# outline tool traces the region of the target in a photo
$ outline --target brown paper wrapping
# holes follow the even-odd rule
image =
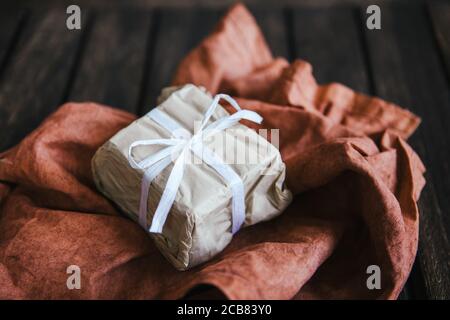
[[[224,249],[232,239],[231,226],[231,191],[223,179],[205,163],[196,163],[194,159],[185,165],[183,180],[161,234],[152,234],[158,247],[164,255],[177,269],[184,270],[209,260]],[[282,212],[292,200],[292,194],[284,187],[285,173],[285,166],[277,149],[257,133],[243,125],[239,124],[219,133],[204,143],[205,147],[215,151],[226,162],[224,155],[228,156],[237,150],[246,152],[254,157],[253,161],[233,161],[232,156],[227,163],[243,180],[245,190],[246,216],[243,226],[247,226],[273,218]],[[96,153],[92,161],[93,177],[98,188],[132,218],[138,222],[139,203],[143,170],[132,168],[128,162],[128,148],[134,141],[148,139],[171,138],[172,134],[145,115],[120,131],[102,146]],[[163,112],[193,134],[195,121],[200,122],[212,101],[212,97],[192,84],[180,88],[165,90],[158,109]],[[154,213],[173,167],[171,163],[151,184],[148,200],[147,226],[150,226]],[[160,145],[139,148],[136,152],[138,162],[160,149]],[[209,122],[230,115],[220,105]]]

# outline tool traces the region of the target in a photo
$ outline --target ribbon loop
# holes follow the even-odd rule
[[[217,94],[206,111],[201,123],[199,131],[193,135],[174,120],[158,109],[154,109],[147,114],[151,119],[170,132],[173,138],[167,139],[159,139],[139,140],[134,142],[129,146],[128,155],[128,161],[133,168],[144,170],[141,186],[141,191],[139,209],[139,224],[147,230],[147,205],[149,188],[152,181],[168,166],[175,161],[159,203],[153,217],[149,232],[156,233],[161,233],[170,210],[174,202],[183,177],[187,153],[191,151],[219,174],[225,181],[231,190],[232,196],[232,223],[231,230],[234,235],[239,230],[245,219],[245,193],[243,181],[233,169],[222,161],[212,150],[203,146],[202,141],[206,136],[210,136],[231,127],[243,119],[258,123],[262,122],[262,117],[255,112],[248,110],[242,110],[237,102],[227,94]],[[218,106],[221,99],[227,100],[237,111],[233,114],[219,119],[208,125],[210,119]],[[132,155],[132,150],[137,147],[146,145],[162,145],[166,147],[159,151],[146,157],[137,163]]]

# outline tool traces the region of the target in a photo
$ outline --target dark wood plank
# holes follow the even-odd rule
[[[97,11],[91,14],[92,22],[89,26],[89,32],[80,61],[68,99],[70,101],[93,101],[120,108],[133,112],[137,112],[143,74],[147,53],[146,51],[150,37],[152,15],[151,11],[139,11],[130,9],[120,10]]]
[[[250,9],[262,31],[272,52],[275,57],[283,57],[287,59],[290,59],[289,45],[287,27],[285,16],[286,16],[285,11],[280,7],[262,7],[252,6]]]
[[[382,8],[382,30],[372,31],[364,28],[367,41],[370,62],[372,66],[374,87],[377,95],[406,107],[422,117],[422,125],[409,141],[421,157],[427,168],[427,185],[420,199],[420,235],[418,255],[427,297],[435,299],[450,298],[450,275],[449,256],[450,248],[448,238],[450,225],[449,202],[448,195],[450,191],[449,172],[450,137],[448,124],[450,120],[450,93],[441,61],[434,42],[432,31],[427,18],[425,8],[421,6],[402,6],[386,7]]]
[[[25,11],[18,9],[8,9],[10,10],[1,11],[0,14],[0,73],[3,70],[11,53],[12,53],[15,42],[19,35],[22,24],[25,18]]]
[[[401,300],[425,300],[427,297],[420,262],[420,258],[416,256],[411,272],[407,281],[398,299]]]
[[[140,114],[144,113],[155,106],[157,97],[164,86],[169,86],[177,66],[181,59],[203,39],[207,35],[211,32],[219,17],[219,11],[212,9],[164,9],[156,12],[157,28],[155,32],[154,45],[151,49],[151,54],[152,58],[149,64],[143,96],[140,108]]]
[[[314,75],[319,83],[338,82],[345,84],[358,91],[369,92],[370,86],[365,65],[364,52],[362,46],[357,12],[351,8],[347,7],[345,8],[311,9],[295,9],[292,13],[293,39],[294,37],[294,53],[297,58],[303,59],[309,62],[313,65]]]
[[[429,3],[428,7],[433,26],[436,39],[440,48],[442,54],[442,58],[446,66],[447,75],[450,79],[450,2],[434,1]]]
[[[0,84],[0,104],[3,115],[0,119],[1,134],[0,145],[0,151],[16,143],[39,124],[46,116],[60,104],[65,94],[66,87],[76,56],[82,30],[71,31],[66,28],[66,14],[64,10],[51,10],[53,11],[38,12],[32,14],[23,31],[17,45],[17,49],[5,69]]]

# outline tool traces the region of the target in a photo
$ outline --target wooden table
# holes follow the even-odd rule
[[[424,119],[421,126],[409,141],[420,155],[427,167],[427,183],[420,200],[420,237],[418,254],[411,276],[400,298],[406,299],[429,298],[450,298],[450,93],[449,88],[450,66],[450,4],[439,1],[429,4],[397,5],[381,6],[382,30],[368,30],[365,26],[366,17],[365,8],[348,6],[318,9],[299,7],[265,7],[250,8],[255,15],[274,53],[292,60],[298,57],[311,62],[319,83],[337,81],[363,92],[376,95],[409,108]],[[161,88],[168,84],[180,59],[206,35],[210,32],[224,10],[215,8],[168,9],[161,8],[147,9],[127,8],[104,10],[82,7],[82,29],[75,31],[66,29],[66,8],[24,10],[19,7],[0,11],[0,151],[16,144],[64,101],[95,101],[121,108],[140,115],[152,106]]]

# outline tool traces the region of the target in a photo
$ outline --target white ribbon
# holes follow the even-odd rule
[[[174,159],[175,163],[169,177],[157,208],[154,214],[149,232],[156,233],[161,233],[168,214],[172,206],[183,177],[186,154],[191,151],[219,174],[226,181],[232,192],[232,233],[235,234],[240,228],[245,219],[245,195],[243,181],[232,168],[226,164],[211,150],[203,146],[203,139],[211,136],[234,125],[240,120],[245,119],[257,123],[262,123],[262,117],[254,111],[242,110],[236,101],[226,94],[217,94],[205,114],[198,131],[193,135],[174,120],[156,108],[149,112],[147,116],[171,133],[172,138],[166,139],[153,139],[136,141],[131,144],[128,151],[128,161],[133,168],[145,170],[142,181],[139,210],[139,224],[147,230],[147,203],[150,184]],[[221,98],[227,101],[238,111],[234,114],[219,119],[208,125],[207,124],[217,107]],[[166,147],[154,154],[150,155],[137,163],[132,156],[132,150],[136,147],[146,145],[165,145]]]

